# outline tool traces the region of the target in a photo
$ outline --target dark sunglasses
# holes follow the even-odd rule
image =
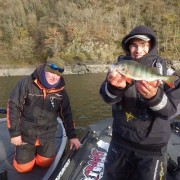
[[[64,68],[61,68],[54,64],[49,64],[50,68],[54,70],[58,70],[61,74],[62,73],[64,72]]]

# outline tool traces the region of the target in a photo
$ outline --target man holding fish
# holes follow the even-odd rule
[[[127,56],[120,56],[117,63],[113,64],[110,69],[105,80],[102,84],[100,90],[100,94],[103,100],[107,103],[112,104],[113,123],[112,138],[105,163],[105,174],[104,179],[113,180],[129,180],[133,179],[140,180],[147,180],[166,179],[167,166],[166,162],[167,144],[171,133],[170,124],[170,119],[180,114],[180,78],[167,69],[165,61],[157,55],[157,42],[155,34],[149,27],[143,26],[137,26],[127,35],[122,39],[122,47]]]

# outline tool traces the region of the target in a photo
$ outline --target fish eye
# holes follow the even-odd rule
[[[122,71],[126,71],[127,68],[126,65],[123,65],[121,69]]]

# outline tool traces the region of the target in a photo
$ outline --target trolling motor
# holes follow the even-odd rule
[[[5,109],[0,108],[0,114],[7,114],[7,110]]]

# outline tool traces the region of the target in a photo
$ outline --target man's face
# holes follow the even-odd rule
[[[54,84],[58,83],[58,82],[60,78],[60,76],[56,74],[54,74],[50,72],[45,72],[45,76],[47,81],[50,85],[54,85]]]
[[[137,38],[133,39],[130,41],[130,45],[129,47],[131,56],[135,58],[137,60],[148,53],[150,48],[150,43],[142,40],[140,39],[135,39]]]

